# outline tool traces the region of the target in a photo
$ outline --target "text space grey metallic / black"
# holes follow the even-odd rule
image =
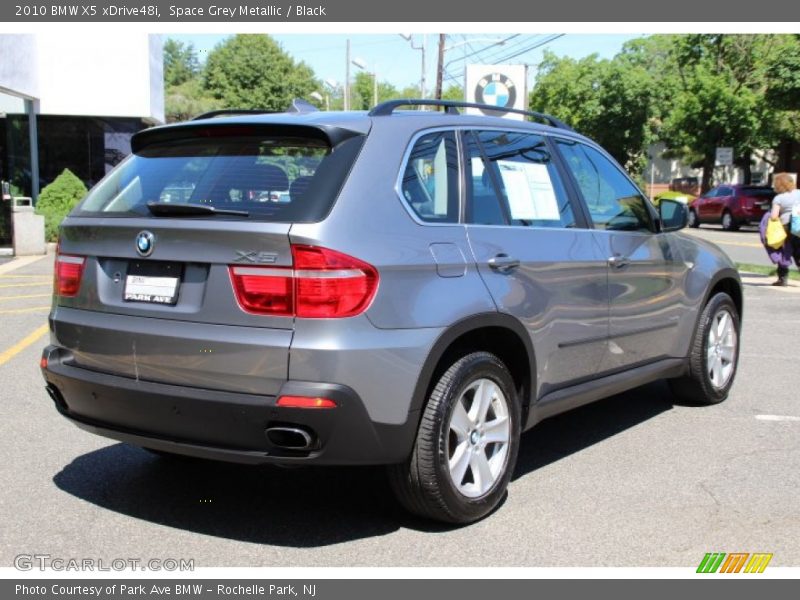
[[[47,388],[59,412],[83,429],[168,455],[176,454],[247,463],[388,465],[391,484],[403,506],[423,516],[451,522],[471,522],[489,513],[502,499],[515,465],[521,431],[554,414],[664,377],[683,400],[709,404],[725,399],[735,378],[743,297],[738,274],[728,257],[713,245],[681,234],[688,216],[685,205],[663,199],[657,212],[605,150],[550,116],[531,114],[546,124],[459,114],[465,103],[439,102],[444,112],[400,109],[436,101],[385,102],[368,113],[317,112],[298,100],[287,113],[216,115],[140,132],[132,140],[132,154],[91,191],[61,226],[50,342],[41,361]]]

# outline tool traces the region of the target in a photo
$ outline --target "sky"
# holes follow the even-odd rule
[[[307,63],[321,80],[329,80],[341,84],[345,77],[346,53],[346,40],[351,42],[351,60],[357,59],[363,62],[369,72],[377,72],[379,81],[386,81],[401,89],[410,85],[419,86],[421,73],[421,51],[415,49],[399,34],[359,35],[284,34],[273,36],[291,56]],[[541,62],[545,49],[562,56],[581,58],[596,52],[601,58],[610,58],[619,52],[625,42],[640,36],[628,34],[611,34],[605,35],[583,34],[470,34],[464,35],[452,33],[447,35],[444,61],[450,78],[445,78],[445,87],[454,83],[463,84],[464,60],[471,62],[482,62],[482,56],[488,64],[528,64],[528,89],[535,80],[536,66]],[[230,34],[165,34],[165,38],[169,37],[185,43],[193,43],[201,62],[215,46]],[[435,84],[438,35],[426,34],[426,87],[429,93]],[[423,34],[412,34],[412,41],[417,48],[422,44]],[[351,64],[350,77],[354,77],[359,68]],[[504,59],[518,52],[516,57]]]

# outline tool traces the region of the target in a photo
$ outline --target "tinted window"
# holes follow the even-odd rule
[[[575,220],[573,211],[544,139],[540,136],[520,132],[480,131],[469,135],[467,145],[470,166],[471,198],[470,222],[488,224],[509,223],[513,225],[544,227],[575,227]]]
[[[775,194],[774,189],[768,187],[754,186],[744,186],[739,189],[739,195],[754,197],[767,198],[772,198]]]
[[[653,231],[652,218],[645,200],[636,187],[622,172],[619,168],[597,150],[585,145],[561,140],[558,144],[571,171],[575,178],[588,207],[593,222],[597,228],[612,230]]]
[[[362,137],[351,138],[332,149],[323,141],[316,139],[259,136],[242,138],[190,139],[176,140],[149,145],[123,162],[96,186],[73,214],[113,216],[149,215],[147,202],[200,204],[220,208],[246,211],[251,219],[282,222],[312,222],[322,219],[333,203],[362,143]]]
[[[401,185],[401,193],[411,208],[421,220],[431,222],[458,223],[459,216],[458,163],[454,132],[437,132],[421,136],[415,143],[408,158]]]
[[[724,188],[719,188],[717,192],[717,196],[724,197],[733,195],[733,191],[732,188],[728,187],[722,187]]]

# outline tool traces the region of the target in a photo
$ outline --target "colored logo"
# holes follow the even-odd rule
[[[149,256],[152,252],[154,247],[155,237],[153,233],[148,231],[141,231],[136,238],[136,243],[135,243],[137,252],[142,256]]]
[[[773,556],[773,553],[706,553],[703,559],[696,570],[697,573],[763,573]]]
[[[475,98],[478,103],[486,104],[503,108],[510,108],[514,106],[516,99],[516,87],[513,81],[505,75],[500,73],[493,73],[482,78],[478,83],[475,89]],[[499,111],[489,111],[481,109],[484,114],[491,115]]]

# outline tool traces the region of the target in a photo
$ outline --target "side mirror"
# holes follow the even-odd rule
[[[662,199],[659,205],[659,210],[661,222],[661,232],[667,232],[676,231],[684,228],[688,224],[689,212],[686,204],[677,200],[671,199]]]

